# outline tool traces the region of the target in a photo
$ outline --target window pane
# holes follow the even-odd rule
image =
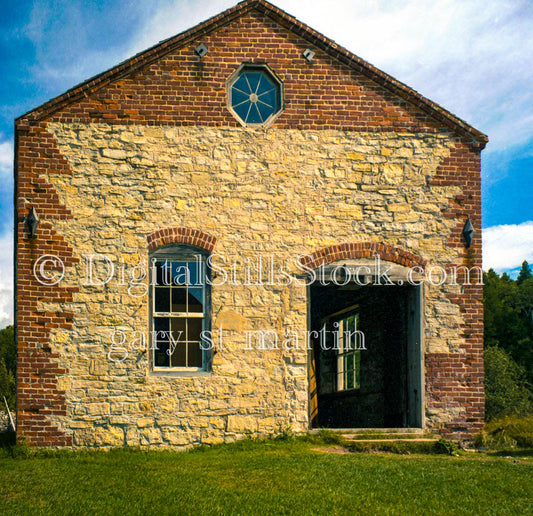
[[[193,286],[200,287],[204,285],[203,274],[203,263],[195,261],[188,263],[189,273],[189,281],[188,285]]]
[[[154,307],[156,312],[162,312],[166,313],[170,312],[170,287],[155,287],[155,305]]]
[[[159,340],[156,344],[157,349],[154,350],[154,365],[157,367],[163,367],[169,365],[169,356],[168,352],[169,348],[169,342],[159,342]]]
[[[345,389],[353,389],[355,385],[354,382],[354,378],[353,371],[348,371],[346,374]]]
[[[264,121],[261,116],[257,107],[257,103],[252,103],[250,110],[249,108],[248,116],[245,120],[246,123],[250,123],[255,124],[261,123]]]
[[[164,331],[168,330],[168,317],[154,317],[154,330],[157,331]],[[166,338],[159,334],[155,337],[161,340],[165,340]]]
[[[199,342],[187,343],[188,349],[188,367],[202,367],[203,363],[202,362],[202,351]]]
[[[152,323],[153,334],[152,341],[152,358],[154,367],[182,367],[201,368],[203,364],[203,351],[200,346],[200,334],[205,324],[204,313],[205,281],[206,267],[204,258],[194,256],[192,250],[187,248],[183,255],[176,251],[175,259],[160,258],[155,261],[153,271],[155,284],[154,291]],[[193,312],[201,317],[187,317],[186,312]],[[165,317],[157,316],[157,313],[169,314]],[[165,255],[160,256],[165,256],[170,252],[165,250]]]
[[[155,317],[153,320],[153,330],[156,332],[154,336],[156,340],[168,340],[168,334],[166,333],[169,329],[169,318],[165,317]]]
[[[248,82],[251,88],[251,92],[254,93],[258,90],[258,87],[259,81],[263,79],[261,78],[262,74],[261,72],[248,72],[244,74],[248,80]]]
[[[186,318],[172,318],[170,322],[170,327],[172,338],[175,342],[179,342],[183,343],[187,339],[186,334]]]
[[[360,388],[360,363],[361,355],[358,351],[355,355],[355,383],[354,387],[356,388]]]
[[[262,102],[258,102],[257,105],[258,108],[262,119],[262,121],[264,121],[272,114],[273,110],[272,106],[271,104],[267,105],[263,103],[264,101]]]
[[[266,74],[262,73],[260,82],[259,87],[257,90],[257,95],[260,96],[264,96],[264,94],[270,91],[275,88],[275,86],[267,76]]]
[[[347,328],[349,332],[349,344],[350,350],[354,350],[356,349],[355,344],[355,335],[354,333],[356,328],[355,321],[356,320],[355,316],[349,316],[348,321]]]
[[[170,270],[170,263],[165,261],[157,261],[155,265],[156,275],[156,286],[169,286],[171,281]]]
[[[247,115],[251,105],[251,101],[248,101],[244,103],[237,106],[234,106],[234,109],[237,114],[242,120],[246,121]]]
[[[237,80],[234,84],[233,88],[249,94],[252,93],[245,76],[247,74],[243,74]]]
[[[203,319],[199,318],[187,318],[188,329],[188,333],[187,340],[192,341],[190,340],[199,341],[200,339],[200,334],[202,330]]]
[[[232,105],[234,109],[244,102],[245,103],[249,101],[249,94],[245,93],[242,93],[239,89],[234,86],[232,89]]]
[[[188,311],[197,313],[198,312],[203,312],[203,288],[189,288],[188,291]]]
[[[187,311],[186,306],[186,288],[182,287],[183,288],[172,288],[172,312],[177,313],[184,313]]]
[[[189,270],[186,262],[176,262],[172,261],[172,275],[173,285],[187,285],[189,281]]]
[[[339,352],[342,353],[343,350],[344,352],[344,332],[342,331],[343,327],[344,321],[340,321],[338,322],[337,333],[337,338],[339,342],[338,344],[339,348]]]
[[[347,355],[345,358],[345,370],[348,371],[352,372],[354,369],[354,356],[352,353],[351,355]]]
[[[174,348],[172,353],[171,362],[171,366],[176,367],[183,367],[187,366],[186,359],[186,346],[187,344],[183,342],[179,342]]]
[[[262,94],[258,97],[258,100],[272,107],[270,109],[270,113],[275,111],[278,110],[276,89],[272,86],[270,90]]]

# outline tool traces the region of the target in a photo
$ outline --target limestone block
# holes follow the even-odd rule
[[[257,419],[252,416],[248,416],[232,415],[227,417],[227,431],[234,433],[240,433],[255,432],[257,429]]]

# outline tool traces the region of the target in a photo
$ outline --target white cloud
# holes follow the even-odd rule
[[[518,268],[524,260],[533,263],[533,221],[528,221],[520,224],[492,226],[483,230],[483,266],[484,270],[492,268],[498,272],[508,271]]]
[[[279,0],[278,4],[294,15],[361,57],[407,84],[488,134],[491,140],[488,151],[521,145],[533,138],[533,66],[533,33],[531,21],[533,17],[533,4],[525,0],[514,1],[490,0],[435,0],[428,2],[417,0],[405,0],[401,2],[362,0],[355,2],[344,0],[324,2],[320,0],[309,0],[304,3],[294,0]]]
[[[10,232],[0,237],[0,329],[8,325],[13,323],[13,236]]]
[[[237,3],[233,0],[210,0],[200,2],[188,0],[177,2],[163,2],[161,7],[157,11],[151,18],[147,20],[142,30],[138,33],[137,37],[132,43],[125,58],[142,51],[156,44],[160,41],[169,38],[189,29],[213,16],[214,16],[227,9],[232,7]]]
[[[3,183],[8,180],[11,181],[12,176],[13,172],[13,145],[12,141],[6,140],[0,142],[0,179]],[[0,140],[2,135],[0,133]]]

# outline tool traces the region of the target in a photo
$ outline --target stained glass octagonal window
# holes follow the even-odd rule
[[[228,79],[228,108],[242,125],[261,127],[269,125],[282,112],[283,102],[283,84],[270,68],[265,65],[244,64]]]

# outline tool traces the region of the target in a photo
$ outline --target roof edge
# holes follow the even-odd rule
[[[275,18],[277,22],[284,25],[291,31],[308,40],[316,46],[341,62],[362,73],[382,86],[418,107],[450,127],[457,129],[474,137],[484,147],[488,141],[488,136],[452,113],[395,78],[371,64],[335,42],[279,8],[264,0],[255,0],[256,7],[267,15]]]
[[[335,59],[368,77],[385,88],[419,108],[451,129],[473,138],[476,148],[482,150],[488,141],[488,136],[436,103],[428,99],[415,90],[369,63],[286,12],[265,0],[243,0],[243,1],[179,34],[166,39],[112,67],[69,89],[64,93],[19,116],[15,120],[16,127],[25,121],[41,121],[68,104],[92,93],[110,83],[121,78],[142,67],[147,66],[190,41],[230,23],[252,9],[256,9],[297,35],[305,39]]]
[[[65,92],[53,98],[15,118],[15,123],[31,117],[32,120],[42,120],[65,105],[91,93],[112,82],[156,61],[171,52],[204,34],[210,33],[220,27],[226,25],[253,8],[256,3],[262,0],[244,0],[236,5],[178,34],[165,39],[106,70],[70,88]]]

